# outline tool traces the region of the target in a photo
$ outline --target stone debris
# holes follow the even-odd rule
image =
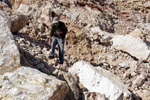
[[[84,92],[84,100],[106,100],[108,99],[104,96],[106,95],[101,95],[100,93],[90,92]]]
[[[12,38],[7,40],[5,45],[11,42],[13,44],[14,42],[15,49],[19,48],[20,51],[11,49],[9,51],[13,50],[13,53],[17,53],[16,59],[12,60],[6,59],[2,61],[0,60],[0,64],[4,63],[8,65],[10,61],[13,62],[18,61],[13,65],[29,66],[49,75],[53,75],[59,79],[65,81],[69,87],[69,91],[65,97],[66,100],[78,99],[79,100],[90,99],[90,100],[99,98],[103,99],[107,99],[108,94],[104,95],[96,91],[92,92],[87,91],[84,85],[78,82],[78,76],[73,77],[68,71],[76,62],[82,60],[90,63],[94,68],[95,74],[101,68],[105,69],[111,73],[115,74],[115,79],[117,80],[116,76],[120,78],[123,83],[128,87],[128,90],[132,92],[131,96],[132,100],[149,100],[150,80],[150,56],[149,58],[150,43],[149,26],[150,18],[149,1],[145,0],[141,1],[137,0],[82,0],[17,0],[10,1],[13,6],[13,11],[4,5],[0,5],[0,11],[6,14],[1,13],[3,19],[6,19],[5,26],[1,18],[0,21],[3,27],[1,33],[12,33],[15,35],[9,34],[8,38]],[[47,59],[50,51],[50,47],[48,44],[51,23],[53,16],[60,16],[60,20],[64,22],[68,28],[68,32],[66,38],[64,60],[64,64],[62,65],[58,64],[58,47],[56,47],[55,58],[53,59]],[[121,94],[121,98],[129,98],[128,92],[124,92],[123,97]],[[10,71],[13,71],[9,68],[14,68],[12,64],[8,67]],[[4,40],[3,35],[1,35],[0,41]],[[114,45],[115,41],[118,46],[117,49]],[[6,58],[6,56],[0,56],[0,59]],[[8,71],[1,70],[2,74]],[[4,79],[4,77],[0,75],[0,79]],[[4,52],[0,52],[0,55],[3,55]],[[18,60],[19,56],[21,56],[21,60]],[[119,41],[115,40],[118,36]],[[0,42],[0,44],[4,44],[4,42]],[[41,82],[45,82],[43,78]],[[118,83],[112,82],[116,85]],[[5,29],[8,32],[4,32]],[[95,96],[96,94],[96,98],[92,98]],[[125,38],[125,42],[123,41]],[[1,50],[3,49],[1,46]]]

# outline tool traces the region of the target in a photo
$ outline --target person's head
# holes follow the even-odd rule
[[[54,17],[52,23],[56,25],[60,24],[59,23],[59,17]]]

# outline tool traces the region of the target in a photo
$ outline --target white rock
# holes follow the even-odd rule
[[[136,87],[141,87],[139,86],[143,85],[144,82],[146,78],[146,76],[142,74],[140,74],[133,82],[133,86]]]
[[[126,36],[121,35],[118,35],[114,36],[112,40],[113,42],[113,47],[119,50],[121,50],[126,52],[130,54],[138,59],[146,60],[149,54],[150,54],[150,50],[148,50],[148,46],[139,38],[136,38],[130,35],[124,35]]]
[[[66,13],[65,11],[66,16],[72,20],[73,21],[78,21],[78,17],[81,15],[77,12],[75,12],[71,13],[67,11]]]
[[[93,33],[97,33],[99,34],[95,37],[99,38],[101,43],[106,44],[110,43],[111,41],[110,40],[112,39],[113,35],[107,32],[100,30],[100,27],[94,27],[90,28],[92,32]]]
[[[14,72],[10,74],[4,74],[3,76],[8,78],[5,78],[5,80],[0,80],[2,83],[0,91],[0,97],[1,99],[14,100],[62,100],[64,99],[66,94],[68,91],[69,90],[67,84],[66,86],[66,82],[58,80],[58,79],[52,76],[49,76],[35,69],[27,67],[21,67]]]
[[[103,94],[110,100],[117,100],[124,97],[121,95],[125,93],[124,92],[128,93],[130,96],[130,92],[127,89],[127,88],[119,79],[109,72],[101,68],[93,69],[95,68],[90,65],[84,62],[81,61],[76,63],[69,69],[69,73],[70,72],[75,75],[76,74],[79,78],[80,83],[82,83],[83,84],[85,88],[87,88],[89,92],[97,92],[101,94]]]
[[[19,9],[18,7],[17,11],[23,14],[27,15],[30,7],[29,6],[29,5],[24,4],[20,4]]]
[[[142,33],[138,28],[134,30],[135,31],[130,32],[130,36],[131,35],[135,37],[139,37],[139,39],[142,35]]]
[[[101,95],[100,93],[92,92],[84,92],[84,100],[107,100],[107,98],[105,98],[105,95]]]
[[[123,62],[118,64],[120,65],[119,66],[123,67],[124,68],[129,68],[129,65]]]
[[[150,23],[139,23],[139,25],[141,28],[145,30],[150,31]]]
[[[38,20],[39,23],[43,24],[43,23],[50,27],[51,25],[51,23],[50,23],[52,20],[51,14],[51,10],[50,6],[46,5],[48,6],[43,7],[42,9],[42,13],[39,19]]]
[[[6,15],[4,11],[1,10],[0,13],[0,22],[1,26],[0,31],[0,74],[2,74],[8,71],[11,71],[15,69],[20,66],[20,56],[19,51],[16,45],[14,40],[12,39],[14,38],[11,32],[10,33],[10,28],[11,24],[10,20],[7,15]]]

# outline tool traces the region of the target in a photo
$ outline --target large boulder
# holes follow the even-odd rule
[[[95,27],[90,28],[92,33],[94,34],[88,34],[91,36],[88,36],[93,40],[99,40],[103,45],[107,45],[111,44],[111,40],[113,36],[113,35],[105,31],[102,31],[99,26]],[[96,35],[96,33],[97,33],[97,34]],[[92,38],[93,38],[94,39],[92,39]]]
[[[31,17],[33,22],[33,20],[37,23],[44,24],[48,26],[49,27],[51,27],[51,23],[50,23],[52,20],[52,16],[51,15],[52,11],[52,7],[51,3],[47,2],[36,2],[35,4],[31,4],[29,5],[25,4],[21,4],[17,10],[17,11],[30,17],[30,19]]]
[[[78,76],[79,78],[79,82],[82,83],[85,88],[90,92],[94,92],[99,93],[106,96],[109,100],[121,100],[126,97],[126,98],[128,97],[130,98],[131,93],[129,92],[127,88],[116,76],[105,70],[101,68],[95,68],[89,64],[82,61],[76,63],[69,69],[69,73],[70,72],[74,75]]]
[[[27,16],[17,12],[12,12],[14,13],[10,16],[11,22],[11,32],[14,32],[12,33],[17,32],[24,27],[25,27],[28,21],[28,20]]]
[[[137,58],[138,59],[145,60],[149,57],[150,51],[148,48],[148,46],[139,38],[134,37],[130,35],[115,35],[112,40],[113,42],[113,47],[119,50],[121,50],[128,53],[132,56]]]
[[[69,87],[69,91],[66,96],[67,99],[70,100],[78,100],[79,98],[79,91],[77,87],[77,82],[74,77],[73,77],[71,73],[63,71],[59,71],[58,75],[59,79],[64,80],[62,81],[66,81],[66,83],[67,83]]]
[[[8,71],[11,71],[15,69],[20,66],[20,56],[19,51],[17,47],[13,38],[13,36],[10,30],[11,26],[11,21],[7,15],[4,11],[0,10],[0,22],[1,26],[0,31],[0,74],[2,74]]]
[[[11,73],[6,73],[2,76],[0,78],[0,88],[1,86],[0,93],[0,97],[1,99],[14,100],[64,100],[65,97],[68,91],[69,90],[67,85],[66,82],[58,80],[58,79],[52,76],[49,76],[43,73],[42,73],[36,69],[31,68],[27,67],[20,67],[15,71]]]
[[[0,8],[2,11],[6,13],[3,17],[7,17],[11,22],[12,23],[8,23],[10,24],[8,25],[12,27],[9,27],[11,31],[11,32],[15,33],[13,32],[17,32],[24,27],[25,27],[28,21],[28,20],[27,16],[20,13],[16,11],[14,11],[5,6],[5,4],[3,3],[1,3]]]

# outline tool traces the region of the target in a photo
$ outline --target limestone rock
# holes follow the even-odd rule
[[[130,32],[130,36],[131,35],[135,37],[141,37],[142,33],[139,29],[135,29],[134,31]]]
[[[107,45],[108,43],[109,45],[111,41],[110,40],[112,39],[113,35],[107,32],[101,30],[100,27],[93,27],[91,28],[90,28],[92,33],[97,33],[99,34],[95,37],[99,38],[99,39],[101,43]],[[92,34],[91,33],[91,35],[92,35]]]
[[[77,75],[79,78],[79,82],[83,84],[85,88],[87,88],[89,92],[96,92],[102,94],[103,94],[110,100],[112,100],[123,99],[125,95],[123,94],[127,94],[127,97],[130,97],[131,93],[129,92],[127,88],[119,79],[109,72],[101,68],[93,69],[95,68],[90,65],[84,62],[81,61],[76,63],[68,70],[74,75]]]
[[[46,6],[42,8],[42,13],[39,19],[38,20],[39,23],[43,24],[43,23],[50,27],[51,27],[51,23],[50,22],[52,21],[51,14],[51,7],[50,9],[49,5]]]
[[[133,87],[141,87],[139,86],[143,85],[144,82],[146,78],[146,76],[142,74],[138,76],[133,82]]]
[[[139,90],[134,93],[138,94],[142,99],[143,100],[150,100],[150,91],[148,90]]]
[[[144,100],[150,100],[150,91],[147,90],[143,91],[143,92],[139,94]]]
[[[32,21],[38,22],[36,21],[40,18],[42,10],[37,6],[39,5],[35,3],[35,4],[28,5],[26,4],[21,4],[17,10],[19,12],[22,14],[29,16],[28,17],[32,19]],[[35,22],[34,25],[35,27]]]
[[[39,24],[38,29],[39,27],[40,32],[44,33],[45,32],[45,28],[43,24]]]
[[[68,64],[67,67],[73,65],[73,63],[79,60],[85,60],[96,66],[100,66],[112,72],[121,77],[125,84],[131,88],[133,84],[132,83],[134,79],[136,79],[138,74],[149,73],[149,61],[148,59],[145,65],[145,60],[143,64],[142,64],[135,70],[136,65],[137,61],[127,53],[120,51],[110,47],[111,39],[113,35],[120,34],[127,34],[131,32],[133,33],[134,38],[141,37],[141,33],[149,37],[150,23],[144,23],[149,21],[141,22],[144,20],[149,20],[148,13],[144,13],[144,17],[140,10],[134,11],[134,9],[140,9],[142,10],[146,0],[138,1],[138,0],[76,0],[33,0],[15,0],[18,1],[22,1],[18,11],[28,16],[29,21],[26,27],[25,31],[21,31],[21,33],[27,33],[26,36],[24,34],[19,36],[18,38],[25,38],[24,43],[18,43],[23,49],[29,52],[30,56],[25,56],[26,60],[36,68],[41,69],[42,72],[52,71],[52,69],[48,70],[44,67],[51,67],[52,65],[57,66],[58,62],[58,51],[55,56],[57,60],[48,60],[46,59],[49,54],[50,47],[48,45],[49,32],[50,32],[51,17],[56,14],[56,16],[60,16],[60,20],[66,23],[68,30],[66,42],[66,46],[64,58],[65,62]],[[74,91],[73,85],[75,85],[74,81],[69,81],[73,79],[68,75],[65,76],[61,73],[58,75],[70,85],[69,92],[66,97],[77,97],[78,93]],[[150,79],[146,77],[142,86],[134,90],[130,89],[133,93],[140,89],[145,89],[149,90],[150,88],[148,83]],[[88,92],[87,96],[93,97],[96,93],[97,96],[101,93],[93,92]],[[148,46],[150,38],[146,38],[146,43]],[[133,4],[137,2],[142,2],[131,6],[129,1]],[[54,71],[55,75],[58,74],[59,71]],[[44,51],[43,47],[48,49]],[[126,96],[124,93],[124,97],[128,96],[128,92]],[[38,60],[34,59],[36,56]],[[31,43],[27,43],[28,40]],[[36,48],[42,48],[40,50]],[[79,92],[85,92],[84,90]],[[56,47],[56,52],[58,49]],[[60,69],[64,70],[65,68]],[[105,65],[105,63],[109,65]]]
[[[63,74],[62,78],[60,77],[61,80],[66,81],[69,87],[70,88],[68,93],[66,97],[67,99],[71,99],[78,100],[79,96],[79,91],[76,85],[77,85],[77,81],[75,79],[71,74],[72,73],[61,71],[59,71],[59,75],[61,73],[62,76]]]
[[[112,40],[113,42],[113,47],[119,50],[121,50],[130,54],[138,59],[146,60],[148,57],[150,53],[150,50],[149,50],[147,45],[139,38],[136,38],[130,35],[124,35],[126,36],[121,35],[117,35],[115,36],[114,36]]]
[[[65,96],[68,91],[68,88],[65,82],[63,81],[61,81],[56,78],[52,76],[49,76],[35,69],[27,67],[21,67],[12,73],[6,73],[2,76],[4,76],[4,78],[0,78],[2,83],[1,85],[0,96],[1,99],[14,100],[64,100]]]
[[[80,16],[78,12],[73,13],[75,12],[71,13],[66,13],[66,16],[72,20],[74,21],[78,21],[78,17]]]
[[[23,14],[28,15],[29,9],[31,9],[28,5],[22,4],[21,4],[17,10],[19,12]]]
[[[27,16],[22,14],[15,11],[13,11],[10,17],[11,21],[11,32],[17,32],[24,27],[25,27],[28,21],[28,20]]]
[[[0,31],[0,74],[2,74],[8,71],[11,71],[15,69],[15,68],[20,66],[20,55],[17,47],[13,38],[14,38],[11,32],[10,31],[11,22],[10,20],[4,11],[1,10],[0,13],[0,22],[1,26]]]
[[[43,0],[15,0],[11,1],[11,0],[9,1],[12,2],[13,6],[13,9],[18,9],[21,4],[27,4],[25,5],[35,4],[37,2],[41,2]]]
[[[84,100],[107,100],[107,98],[105,98],[105,95],[101,95],[100,93],[90,92],[84,92]]]

